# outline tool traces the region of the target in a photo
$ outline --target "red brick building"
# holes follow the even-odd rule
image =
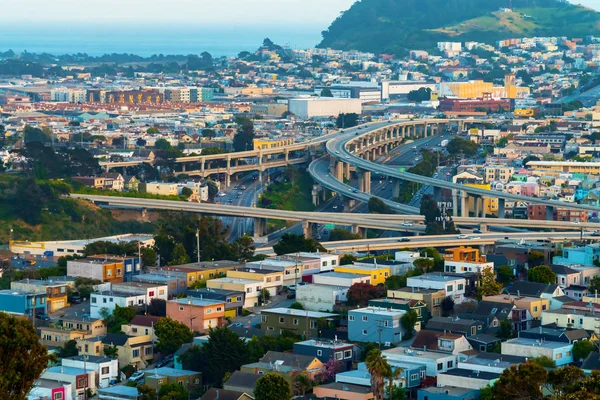
[[[442,98],[440,101],[439,110],[442,112],[472,112],[484,110],[490,112],[494,112],[503,111],[507,112],[511,110],[511,102],[507,99],[499,99],[499,100],[490,98],[470,99],[460,99]]]

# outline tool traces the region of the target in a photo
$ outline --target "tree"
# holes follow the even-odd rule
[[[138,393],[138,400],[156,400],[156,390],[150,386],[146,385],[147,384],[142,384],[137,387]]]
[[[548,375],[545,369],[539,364],[533,362],[529,362],[517,366],[513,365],[509,368],[504,370],[497,381],[492,387],[492,392],[495,399],[543,399],[542,387],[546,382]]]
[[[340,265],[350,265],[359,259],[354,255],[352,254],[344,254],[340,259]]]
[[[595,348],[594,344],[588,340],[577,340],[573,345],[573,356],[575,360],[582,360],[588,357],[588,356]]]
[[[155,316],[162,317],[166,316],[166,301],[162,299],[156,298],[152,298],[154,299],[151,299],[150,303],[147,308],[147,311],[150,315]]]
[[[241,116],[236,118],[236,123],[238,126],[238,131],[234,137],[233,142],[233,149],[237,152],[251,150],[253,149],[253,141],[255,136],[253,122],[247,117]]]
[[[596,293],[600,294],[600,276],[594,276],[590,281],[590,283],[588,287],[588,292],[592,294],[593,295]]]
[[[379,198],[374,196],[369,199],[368,204],[369,212],[372,213],[384,214],[389,212],[387,205]]]
[[[420,214],[425,217],[426,233],[428,235],[453,234],[458,233],[450,216],[443,217],[437,202],[432,195],[424,195],[422,199],[421,199]],[[445,221],[441,220],[445,217]],[[444,228],[444,222],[445,224],[445,231]]]
[[[225,373],[239,370],[241,366],[247,363],[249,358],[249,351],[244,340],[229,329],[225,327],[210,328],[209,335],[209,339],[202,348],[203,357],[202,359],[204,364],[202,371],[205,383],[212,383],[220,386]]]
[[[442,312],[443,316],[448,316],[453,313],[455,303],[452,297],[448,296],[442,300],[441,304]]]
[[[142,138],[138,138],[136,141],[136,145],[139,147],[143,147],[146,146],[147,142],[146,140]]]
[[[188,326],[178,321],[176,321],[168,317],[160,318],[154,325],[154,332],[158,340],[156,348],[163,353],[168,354],[174,354],[183,344],[191,342],[193,337],[193,332]]]
[[[300,303],[299,302],[295,302],[291,304],[290,304],[289,308],[294,309],[300,310],[304,310],[304,306]]]
[[[135,317],[136,313],[136,311],[131,306],[125,307],[121,307],[117,305],[115,305],[115,309],[113,310],[112,315],[115,319],[122,321],[124,321],[124,323],[128,323]]]
[[[417,314],[414,310],[410,310],[402,316],[400,321],[406,333],[405,335],[405,339],[410,339],[413,335],[414,326],[418,320],[418,316]]]
[[[407,99],[412,102],[418,102],[427,101],[431,99],[431,89],[429,88],[422,87],[417,90],[413,90],[408,93],[407,95]]]
[[[185,188],[182,188],[181,195],[185,197],[186,199],[190,199],[188,198],[193,195],[193,190],[187,187],[183,187]]]
[[[78,354],[77,342],[74,340],[68,340],[63,347],[59,349],[59,357],[62,358],[77,356]]]
[[[400,367],[395,367],[395,368],[390,366],[385,377],[388,381],[388,386],[387,391],[390,395],[389,400],[396,400],[396,398],[392,398],[391,396],[393,396],[394,392],[394,381],[399,379],[404,371],[404,369]]]
[[[29,178],[19,182],[14,198],[15,204],[20,204],[16,209],[16,213],[22,220],[31,225],[38,225],[42,220],[42,209],[45,203],[40,187],[34,179]]]
[[[406,390],[403,386],[393,385],[392,389],[391,390],[391,395],[390,393],[390,389],[386,387],[386,391],[388,394],[388,399],[393,400],[406,400],[407,398]]]
[[[257,380],[256,386],[254,390],[254,396],[256,400],[289,400],[291,396],[291,390],[290,385],[283,376],[273,373],[268,373]]]
[[[538,251],[532,250],[528,255],[528,263],[532,266],[536,266],[543,262],[545,257],[544,258],[544,253]]]
[[[541,161],[539,157],[530,155],[530,156],[525,157],[522,162],[522,165],[526,167],[527,167],[527,163],[531,161]]]
[[[413,263],[414,266],[423,270],[425,274],[429,270],[434,266],[434,260],[430,258],[417,258]]]
[[[40,343],[35,329],[29,320],[11,316],[5,313],[0,312],[0,392],[3,398],[14,399],[25,399],[36,381],[47,366],[49,361],[54,360],[54,356],[49,354],[47,348]]]
[[[179,244],[176,244],[173,250],[173,257],[170,263],[168,264],[173,265],[180,265],[189,263],[190,259],[186,250],[183,244],[181,243],[177,243]]]
[[[166,383],[159,386],[158,395],[159,400],[188,400],[189,396],[188,392],[183,386],[176,383]]]
[[[386,358],[379,349],[372,349],[367,355],[365,362],[368,371],[371,376],[371,386],[373,390],[374,400],[383,400],[384,396],[384,377],[391,375],[391,367],[387,361]]]
[[[535,282],[550,284],[556,283],[556,275],[549,266],[545,265],[539,265],[528,270],[527,275],[528,281]]]
[[[347,301],[349,305],[366,305],[369,300],[382,297],[384,296],[385,288],[382,286],[375,286],[368,283],[361,282],[357,282],[350,287],[347,292]]]
[[[306,373],[302,372],[293,376],[292,380],[292,384],[295,392],[297,396],[298,395],[302,396],[306,395],[306,392],[312,388],[312,381]]]
[[[328,88],[324,88],[321,92],[320,96],[323,97],[334,97],[331,91],[332,90]]]
[[[358,114],[354,113],[350,113],[346,114],[342,113],[337,118],[336,122],[336,126],[343,129],[346,128],[350,128],[355,126],[358,125],[358,118],[359,118]]]
[[[289,254],[293,253],[302,252],[313,252],[319,251],[326,252],[326,249],[313,239],[309,238],[305,238],[304,235],[299,235],[289,234],[285,233],[278,242],[278,243],[273,246],[273,249],[277,255]]]
[[[235,254],[236,258],[243,261],[247,261],[252,258],[256,249],[253,237],[247,234],[237,239],[232,243],[232,247]]]
[[[215,130],[211,129],[203,129],[201,133],[202,137],[204,138],[211,139],[216,137],[216,134]]]
[[[110,345],[108,346],[104,346],[104,355],[110,358],[116,359],[117,357],[118,359],[118,349],[116,345]]]
[[[334,228],[334,229],[330,231],[329,238],[330,241],[337,241],[356,240],[361,239],[361,235],[355,234],[346,229],[338,228]]]
[[[503,287],[502,284],[497,281],[494,273],[493,268],[486,268],[481,275],[480,279],[480,283],[477,292],[477,299],[480,300],[484,297],[498,295],[501,291]]]
[[[512,270],[509,266],[504,265],[497,268],[497,275],[498,281],[504,285],[506,285],[511,282],[514,278],[514,276]]]
[[[513,333],[514,329],[512,321],[508,319],[504,319],[500,321],[498,332],[496,334],[498,338],[503,339],[509,339],[513,337]]]
[[[156,134],[160,133],[160,130],[158,128],[154,127],[149,127],[146,131],[147,134]]]
[[[580,390],[582,381],[585,377],[583,370],[577,367],[571,365],[553,370],[548,373],[547,387],[553,394],[555,399],[564,399],[566,395],[574,393]],[[585,398],[593,398],[591,396],[587,397]],[[583,398],[582,396],[577,398]]]
[[[478,146],[476,143],[462,138],[456,137],[449,142],[446,148],[450,155],[457,155],[462,154],[466,156],[473,156],[477,154]]]
[[[271,296],[269,290],[266,288],[262,288],[260,292],[260,296],[262,300],[263,305],[267,303],[268,303],[269,300]]]
[[[171,144],[165,139],[161,138],[155,141],[155,146],[154,144],[155,149],[160,150],[168,150],[171,148]]]

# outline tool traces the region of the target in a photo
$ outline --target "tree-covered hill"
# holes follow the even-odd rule
[[[551,36],[584,37],[588,35],[597,35],[600,31],[600,13],[581,6],[574,5],[562,0],[512,0],[513,12],[506,13],[498,11],[509,5],[509,0],[360,0],[333,22],[327,31],[323,31],[323,39],[319,46],[346,50],[353,49],[378,53],[391,53],[402,55],[413,49],[432,50],[438,41],[476,41],[492,43],[498,40],[518,37]]]

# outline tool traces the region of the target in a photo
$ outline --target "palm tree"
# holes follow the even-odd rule
[[[389,400],[393,400],[394,381],[399,379],[404,371],[404,369],[399,367],[396,367],[395,369],[390,366],[388,373],[388,374],[384,377],[388,379],[388,385]],[[387,361],[384,362],[389,365]]]
[[[293,378],[293,386],[296,392],[296,394],[304,396],[308,390],[312,389],[312,382],[311,380],[306,373],[302,373],[295,375]]]
[[[386,360],[386,358],[379,349],[372,349],[367,355],[365,362],[368,371],[371,377],[371,385],[373,390],[374,400],[383,400],[384,396],[384,378],[392,375],[391,367]]]

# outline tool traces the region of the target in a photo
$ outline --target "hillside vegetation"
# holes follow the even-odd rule
[[[431,50],[435,48],[438,41],[477,41],[491,43],[503,39],[528,36],[556,36],[579,37],[598,34],[600,30],[600,13],[559,0],[513,0],[513,12],[503,13],[498,9],[508,6],[508,0],[362,0],[357,2],[333,22],[327,31],[322,32],[323,39],[319,46],[346,50],[353,49],[378,53],[390,53],[402,55],[413,49]]]

